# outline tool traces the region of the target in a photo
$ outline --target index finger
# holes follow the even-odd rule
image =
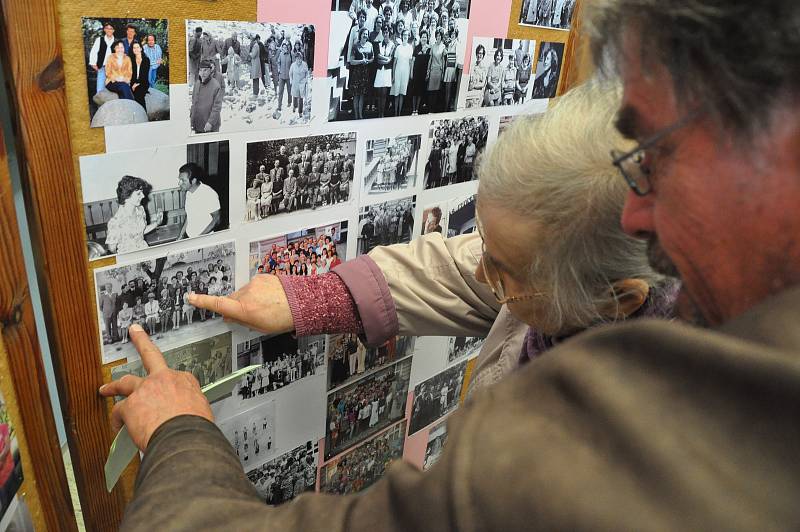
[[[134,324],[129,327],[129,335],[132,342],[139,353],[144,367],[147,371],[149,375],[161,369],[167,369],[168,367],[161,352],[153,343],[140,325]]]

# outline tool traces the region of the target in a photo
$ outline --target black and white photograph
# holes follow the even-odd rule
[[[247,471],[263,464],[273,457],[275,453],[274,445],[275,433],[275,400],[270,400],[241,413],[216,423],[220,430],[233,447],[243,467]]]
[[[261,336],[237,345],[237,368],[241,369],[254,365],[260,366],[242,376],[236,390],[236,394],[240,401],[245,402],[282,389],[294,383],[325,371],[325,336],[295,337],[290,333],[276,336]]]
[[[472,57],[467,88],[463,95],[461,107],[470,108],[522,105],[531,98],[534,58],[536,42],[532,40],[493,38],[474,38],[471,53]]]
[[[246,209],[245,222],[257,222],[279,214],[330,206],[349,201],[354,177],[356,146],[356,133],[339,133],[252,143],[247,144],[246,195]]]
[[[393,461],[402,459],[405,440],[405,423],[400,423],[363,444],[333,460],[322,467],[320,473],[320,492],[343,495],[354,494],[362,491],[373,484],[382,477]]]
[[[359,340],[357,335],[353,334],[328,335],[327,348],[328,378],[328,390],[332,390],[350,383],[380,368],[413,354],[416,338],[408,336],[394,337],[377,348],[366,348]]]
[[[452,201],[448,204],[447,226],[447,231],[446,236],[448,238],[471,233],[476,232],[476,195],[472,195],[466,198]]]
[[[525,0],[522,2],[519,22],[523,25],[534,26],[564,30],[570,30],[572,18],[575,8],[576,0]]]
[[[285,503],[306,492],[314,492],[316,485],[319,444],[309,441],[292,450],[247,472],[247,477],[253,485],[261,498],[267,505],[275,506]]]
[[[311,121],[315,34],[314,25],[212,20],[187,20],[185,28],[187,48],[187,78],[189,87],[190,129],[192,134],[259,130],[292,126],[306,125]]]
[[[475,180],[474,169],[476,159],[486,146],[488,139],[488,132],[489,122],[486,116],[470,116],[466,117],[433,121],[430,128],[430,150],[425,167],[425,190]]]
[[[458,92],[464,69],[470,0],[332,0],[330,24],[328,77],[332,88],[328,115],[329,121],[355,120],[447,112],[457,110]]]
[[[228,330],[220,315],[190,305],[187,298],[190,292],[213,295],[228,295],[234,291],[235,245],[232,241],[200,248],[168,252],[158,258],[96,269],[94,275],[101,344],[104,364],[125,358],[134,359],[139,355],[128,338],[128,328],[135,323],[140,324],[150,335],[154,343],[163,351],[177,348],[198,340],[215,336]]]
[[[366,159],[363,175],[364,191],[371,195],[389,192],[405,191],[415,188],[419,169],[419,155],[421,144],[421,135],[410,135],[384,139],[368,140],[366,146]]]
[[[459,404],[467,368],[467,361],[464,361],[415,386],[413,404],[410,417],[409,435],[413,434],[446,415],[457,408]]]
[[[426,447],[425,456],[423,464],[423,471],[427,470],[435,464],[440,458],[446,442],[448,433],[447,430],[447,420],[445,420],[431,428],[428,434],[428,442]]]
[[[538,53],[537,63],[532,95],[532,99],[552,98],[556,96],[559,82],[565,44],[553,42],[543,42]]]
[[[414,211],[416,203],[416,195],[412,197],[381,203],[361,208],[359,218],[358,247],[358,255],[366,254],[378,245],[388,245],[400,243],[406,243],[411,240],[414,224]]]
[[[249,269],[251,278],[260,274],[307,276],[327,273],[346,260],[348,232],[348,221],[305,229],[281,236],[250,242]]]
[[[348,448],[364,440],[393,423],[403,418],[405,414],[412,359],[408,358],[393,365],[378,371],[348,386],[335,391],[328,396],[326,429],[325,458],[327,460]]]
[[[466,358],[472,358],[473,355],[477,355],[482,347],[486,337],[451,337],[448,342],[448,365]]]
[[[88,95],[89,118],[93,127],[117,126],[170,120],[169,28],[167,19],[82,17],[82,26]]]
[[[111,255],[121,255],[229,229],[229,188],[230,159],[228,141],[222,141],[80,157],[81,184],[89,260]]]

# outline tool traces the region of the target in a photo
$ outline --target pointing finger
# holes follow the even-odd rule
[[[109,383],[101,387],[99,391],[102,396],[106,397],[110,397],[118,395],[126,397],[130,395],[140,386],[142,379],[139,377],[132,375],[125,375],[120,379]]]
[[[156,347],[140,325],[136,324],[130,326],[129,331],[129,335],[131,340],[141,357],[143,365],[146,370],[150,374],[168,367],[160,350]]]

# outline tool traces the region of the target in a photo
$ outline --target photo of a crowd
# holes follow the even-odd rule
[[[367,194],[378,194],[413,189],[416,185],[419,161],[419,153],[421,145],[421,135],[411,135],[384,139],[368,140],[366,146],[366,157],[364,173],[364,189]]]
[[[414,224],[414,211],[416,203],[416,196],[363,207],[361,208],[359,219],[358,246],[358,255],[366,254],[378,245],[387,245],[410,242]]]
[[[352,334],[329,335],[327,344],[328,378],[328,391],[345,385],[373,371],[413,354],[415,342],[415,337],[404,336],[392,338],[377,348],[366,348],[359,340],[357,335]]]
[[[472,60],[467,88],[463,96],[463,107],[470,108],[516,105],[522,105],[531,95],[533,85],[532,80],[536,42],[532,40],[517,40],[498,38],[474,38],[472,49]]]
[[[320,492],[344,495],[359,493],[373,484],[383,476],[391,463],[402,458],[405,439],[405,423],[398,424],[360,446],[355,448],[323,466],[320,473]]]
[[[327,410],[325,456],[326,460],[365,439],[404,417],[412,360],[408,358],[393,365],[378,371],[348,386],[330,394],[327,401]]]
[[[309,276],[327,273],[346,260],[348,229],[348,221],[305,229],[278,237],[250,242],[249,268],[250,277],[260,274]]]
[[[543,42],[540,48],[537,60],[537,64],[533,88],[532,98],[536,99],[547,98],[552,98],[556,96],[559,83],[565,43],[549,42]]]
[[[565,30],[570,30],[572,18],[575,8],[576,0],[524,0],[521,5],[520,17],[519,22],[523,25],[537,26],[542,27]]]
[[[116,126],[170,120],[169,30],[167,19],[121,18],[85,18],[81,18],[88,93],[88,104],[91,127]]]
[[[95,288],[102,350],[104,363],[125,358],[137,358],[136,350],[129,341],[128,330],[133,323],[141,325],[161,350],[169,350],[224,331],[220,315],[192,306],[187,299],[190,292],[213,295],[228,295],[234,291],[235,246],[233,241],[197,249],[170,252],[156,259],[102,268],[95,270]]]
[[[314,25],[212,20],[187,20],[185,28],[187,48],[187,78],[190,94],[190,127],[193,134],[265,129],[308,124],[311,118],[311,97],[313,77],[315,34]]]
[[[430,128],[430,150],[425,167],[425,190],[475,180],[474,169],[476,159],[486,146],[488,139],[488,119],[484,116],[471,116],[467,117],[433,121]]]
[[[460,235],[472,233],[476,231],[476,195],[472,195],[466,198],[450,202],[447,220],[447,232],[446,236],[449,238]]]
[[[444,371],[421,383],[415,387],[413,404],[410,416],[409,435],[414,434],[457,408],[461,397],[467,365],[467,360]]]
[[[246,401],[281,389],[305,378],[323,372],[325,368],[325,336],[317,336],[297,338],[289,333],[276,336],[262,336],[237,345],[237,368],[241,369],[253,365],[261,365],[256,369],[249,372],[241,377],[236,393],[241,401]]]
[[[220,430],[233,447],[242,465],[246,471],[264,463],[275,454],[273,446],[275,435],[275,401],[273,400],[261,404],[238,414],[216,423]]]
[[[486,337],[451,337],[448,342],[448,364],[452,363],[465,358],[471,358],[472,355],[478,353],[482,347]]]
[[[329,45],[331,51],[328,74],[332,89],[328,121],[355,120],[456,111],[460,83],[464,68],[470,0],[332,0]]]
[[[447,430],[447,420],[445,420],[431,428],[428,435],[428,443],[426,448],[424,461],[423,464],[423,471],[427,470],[435,464],[440,458],[446,442],[448,433]]]
[[[259,221],[278,214],[335,205],[349,200],[354,174],[356,147],[356,133],[322,135],[251,143],[247,144],[246,197],[246,222]]]
[[[80,157],[80,163],[84,219],[86,229],[88,253],[91,260],[110,255],[129,253],[229,229],[229,174],[230,168],[229,141],[222,141]]]
[[[318,445],[309,441],[304,445],[300,446],[266,463],[247,472],[247,477],[253,485],[261,498],[267,505],[276,506],[289,501],[305,492],[315,490],[317,473]]]

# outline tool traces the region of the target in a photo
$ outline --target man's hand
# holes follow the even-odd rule
[[[176,371],[168,368],[161,352],[152,342],[140,325],[136,324],[129,328],[130,338],[140,355],[148,376],[144,378],[127,375],[100,388],[101,395],[108,397],[119,395],[127,397],[115,405],[112,411],[112,428],[116,433],[125,425],[133,441],[141,451],[145,450],[153,433],[164,423],[175,417],[182,415],[195,415],[213,421],[213,416],[209,404],[201,390],[197,380],[189,373]]]
[[[226,321],[231,321],[261,332],[276,334],[291,332],[295,329],[288,301],[279,279],[273,275],[258,275],[241,289],[228,296],[212,296],[193,293],[189,295],[189,304],[215,312],[222,315]]]

